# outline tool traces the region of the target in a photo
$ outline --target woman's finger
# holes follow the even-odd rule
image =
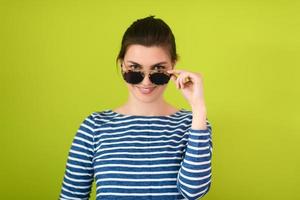
[[[173,82],[174,82],[177,89],[179,89],[178,81],[178,77],[177,77],[174,75],[172,75],[171,78]]]
[[[181,89],[180,81],[180,77],[177,77],[178,90],[179,89]]]
[[[181,82],[181,77],[179,75],[176,80],[177,88],[180,89],[181,87],[180,80]]]
[[[177,78],[175,75],[171,75],[172,82],[173,80],[175,82]]]
[[[186,74],[190,77],[194,79],[195,79],[198,77],[196,76],[197,74],[183,70],[178,70],[172,69],[174,70],[168,70],[167,72],[171,74],[172,74],[177,77],[183,74]]]
[[[191,81],[191,79],[189,73],[184,72],[180,74],[178,78],[180,79],[180,82],[181,88],[184,88],[185,84],[190,81]]]
[[[201,78],[202,78],[201,74],[197,73],[190,72],[183,70],[178,70],[172,69],[174,70],[168,70],[167,72],[171,74],[172,74],[172,78],[175,82],[178,89],[182,89],[191,84],[191,83],[196,84],[200,82],[201,82]]]

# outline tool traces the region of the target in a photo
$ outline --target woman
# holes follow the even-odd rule
[[[203,94],[202,78],[200,74],[174,69],[177,59],[175,40],[171,30],[165,22],[150,16],[136,21],[127,29],[123,37],[118,59],[123,77],[127,85],[129,93],[127,103],[113,110],[106,110],[92,113],[84,120],[76,134],[69,153],[60,199],[89,199],[93,179],[96,183],[96,195],[98,200],[127,199],[164,200],[185,199],[197,199],[205,195],[210,188],[211,176],[211,158],[212,152],[211,127],[206,117],[206,109]],[[176,85],[191,106],[192,111],[181,109],[179,110],[164,100],[163,93],[170,78]]]

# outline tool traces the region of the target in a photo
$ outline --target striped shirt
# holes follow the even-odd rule
[[[94,112],[85,118],[81,124],[77,132],[70,149],[60,195],[60,200],[80,199],[89,199],[93,180],[96,184],[96,200],[127,200],[131,199],[148,200],[156,200],[197,199],[205,195],[209,190],[211,182],[211,160],[212,152],[211,127],[210,123],[206,119],[207,130],[196,130],[191,128],[192,118],[192,112],[187,110],[182,109],[171,115],[163,116],[143,116],[125,115],[109,110]]]

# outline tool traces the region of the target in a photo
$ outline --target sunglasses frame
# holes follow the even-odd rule
[[[171,78],[172,74],[168,73],[166,70],[162,70],[158,69],[150,70],[150,72],[148,73],[144,72],[146,71],[144,70],[137,69],[139,70],[129,69],[123,70],[123,68],[121,69],[122,73],[122,74],[124,78],[124,74],[130,72],[136,72],[141,73],[141,74],[143,78],[139,83],[135,83],[137,84],[141,83],[144,79],[147,73],[149,79],[151,82],[152,83],[156,85],[165,85],[163,84],[159,84],[153,83],[150,77],[152,74],[159,73],[164,74],[170,78]],[[130,84],[132,84],[131,82]],[[167,84],[166,82],[165,84]]]

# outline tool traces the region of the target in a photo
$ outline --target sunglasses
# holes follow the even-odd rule
[[[153,84],[158,85],[163,85],[168,83],[172,75],[163,70],[152,70],[148,75],[149,79]],[[137,84],[141,83],[144,79],[146,75],[144,74],[146,73],[140,70],[128,70],[124,71],[122,70],[123,79],[128,83],[131,84]]]

